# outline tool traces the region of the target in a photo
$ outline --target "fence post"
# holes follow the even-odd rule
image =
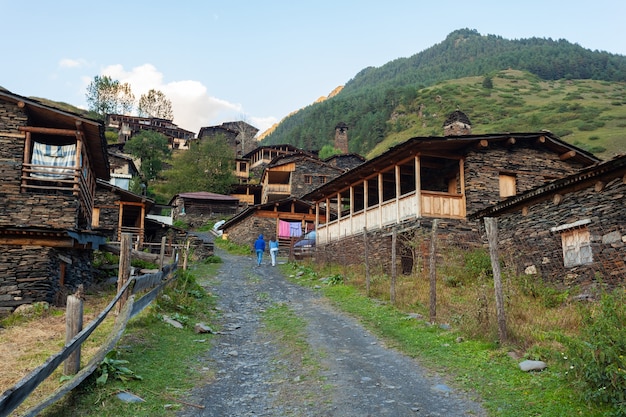
[[[118,293],[128,280],[130,278],[131,260],[131,243],[132,235],[128,233],[123,233],[121,237],[120,246],[119,265],[119,269],[117,285],[117,289]],[[118,316],[128,298],[128,292],[120,297],[116,309],[116,313]]]
[[[395,284],[396,284],[397,267],[396,263],[397,263],[396,255],[397,251],[397,232],[395,227],[392,232],[392,236],[391,271],[390,294],[390,301],[393,306],[395,304],[396,292]]]
[[[370,282],[369,259],[369,252],[368,245],[367,228],[363,226],[364,251],[365,257],[365,263],[366,285],[366,291],[368,298],[370,295]]]
[[[161,240],[160,252],[159,265],[161,271],[163,268],[164,263],[165,249],[166,241],[167,237],[165,236],[163,236]]]
[[[498,331],[500,343],[504,343],[507,339],[506,316],[505,318],[504,302],[500,268],[498,250],[498,233],[497,218],[484,218],[486,231],[489,244],[489,249],[494,280],[494,284],[498,327]]]
[[[68,295],[66,303],[66,334],[65,343],[68,344],[83,328],[83,301],[81,297],[82,295],[82,283],[75,295]],[[75,351],[70,354],[64,363],[64,375],[75,375],[80,369],[81,347],[78,347]]]
[[[183,256],[183,270],[187,270],[187,265],[189,256],[190,240],[187,240],[185,244]]]
[[[439,219],[434,219],[432,226],[429,260],[429,270],[430,292],[430,322],[435,324],[436,318],[436,246],[437,230]]]

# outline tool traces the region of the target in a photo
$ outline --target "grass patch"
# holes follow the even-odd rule
[[[201,371],[197,358],[209,348],[211,334],[196,334],[193,329],[195,323],[200,322],[210,325],[214,318],[215,299],[201,286],[215,275],[218,264],[195,264],[187,271],[178,270],[179,277],[152,306],[130,322],[123,337],[110,357],[113,361],[109,369],[109,379],[104,385],[95,382],[102,375],[96,372],[77,389],[42,414],[47,417],[58,416],[165,416],[182,407],[187,393],[202,380],[212,377]],[[111,376],[116,367],[124,367],[141,379],[131,378],[117,379]],[[119,392],[128,392],[142,398],[145,402],[129,403],[123,402],[116,397]],[[184,325],[184,329],[178,329],[164,322],[161,318],[166,314],[171,317],[179,318]]]

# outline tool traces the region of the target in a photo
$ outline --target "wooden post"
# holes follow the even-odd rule
[[[392,305],[395,304],[395,297],[396,299],[395,289],[397,269],[396,262],[397,262],[396,258],[397,246],[397,232],[395,227],[392,232],[392,248],[391,271],[390,295],[390,301]]]
[[[497,218],[487,218],[486,216],[485,221],[486,232],[489,244],[489,249],[493,274],[495,291],[496,307],[498,327],[498,331],[500,343],[506,342],[507,338],[506,317],[504,307],[504,302],[498,251],[498,233]]]
[[[117,287],[118,293],[130,278],[131,262],[131,244],[132,234],[128,233],[122,233],[120,243],[119,268]],[[116,315],[120,313],[124,304],[125,304],[128,298],[128,291],[119,299],[116,309]]]
[[[367,234],[367,228],[365,227],[363,228],[364,250],[365,261],[366,287],[366,293],[369,298],[370,295],[370,282],[369,259],[368,241]]]
[[[430,322],[435,324],[436,318],[436,248],[437,230],[439,219],[434,219],[432,226],[429,260],[430,294]]]
[[[189,256],[190,240],[187,240],[185,244],[183,258],[183,270],[187,270],[187,265]]]
[[[68,295],[66,303],[66,334],[65,343],[68,344],[83,328],[83,301],[79,294],[75,295]],[[69,355],[64,364],[64,375],[75,375],[80,370],[81,346]],[[79,293],[81,292],[79,288]]]
[[[167,237],[165,236],[163,236],[161,242],[160,251],[159,266],[162,271],[164,263],[165,249],[166,241]]]

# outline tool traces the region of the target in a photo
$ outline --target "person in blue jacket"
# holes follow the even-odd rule
[[[256,253],[257,259],[257,266],[260,266],[262,262],[263,254],[265,250],[266,245],[263,234],[260,234],[258,238],[254,243],[254,248]]]

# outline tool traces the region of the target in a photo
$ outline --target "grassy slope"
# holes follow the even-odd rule
[[[487,89],[482,86],[484,77],[471,77],[446,81],[419,91],[416,100],[407,106],[398,106],[390,122],[393,131],[367,155],[368,159],[381,154],[390,147],[415,136],[442,136],[442,125],[445,118],[452,110],[459,109],[469,115],[473,133],[526,132],[530,131],[549,130],[558,135],[564,140],[591,152],[604,159],[626,152],[625,132],[626,122],[626,84],[587,80],[573,80],[543,81],[528,73],[509,69],[493,75],[493,89]],[[418,116],[418,105],[422,105],[422,118]]]

